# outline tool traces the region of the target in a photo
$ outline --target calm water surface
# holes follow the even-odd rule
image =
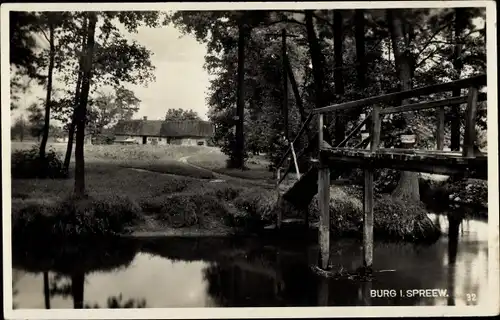
[[[376,243],[374,250],[375,278],[370,282],[345,279],[325,279],[314,275],[309,266],[315,262],[318,250],[313,242],[306,244],[298,238],[276,240],[257,238],[235,239],[213,238],[180,238],[134,239],[79,246],[47,244],[15,245],[13,249],[13,308],[82,308],[159,307],[209,307],[232,306],[237,307],[302,306],[409,305],[478,305],[487,298],[488,244],[487,240],[488,230],[487,222],[466,219],[455,231],[457,237],[448,237],[448,222],[446,216],[431,215],[445,233],[439,241],[431,245]],[[334,264],[353,271],[361,265],[361,243],[356,240],[335,240],[332,250]],[[449,296],[429,298],[401,296],[399,292],[414,289],[443,289]],[[372,297],[371,290],[396,290],[396,296]]]

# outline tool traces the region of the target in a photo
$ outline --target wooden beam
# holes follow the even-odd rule
[[[330,189],[330,168],[325,164],[323,159],[317,155],[320,160],[320,167],[318,171],[318,196],[319,218],[319,236],[318,240],[320,248],[320,267],[323,269],[327,269],[329,261],[330,247],[330,216],[329,211]],[[319,149],[318,153],[320,153],[323,145],[323,114],[318,114],[318,141]]]
[[[318,171],[318,196],[319,218],[319,236],[318,240],[320,248],[320,267],[327,270],[330,256],[330,215],[329,211],[330,193],[330,170],[328,166],[322,165]]]
[[[285,56],[285,65],[287,70],[288,76],[294,95],[295,101],[298,107],[300,113],[301,121],[304,122],[307,118],[307,116],[304,111],[305,111],[302,99],[301,99],[297,83],[290,64],[289,60],[287,56]]]
[[[456,97],[439,100],[433,101],[428,101],[400,106],[396,107],[391,107],[385,108],[380,111],[381,114],[386,114],[408,112],[436,108],[440,107],[457,105],[462,104],[467,102],[467,96],[459,96],[461,97]]]
[[[364,106],[390,102],[396,100],[402,100],[414,97],[436,93],[450,91],[455,88],[466,88],[473,85],[478,87],[481,86],[486,85],[486,74],[482,74],[480,75],[455,81],[430,86],[422,87],[410,90],[397,92],[353,101],[315,109],[311,113],[317,114],[348,109],[356,109],[364,107]]]
[[[474,147],[476,139],[476,131],[475,127],[476,123],[477,108],[478,92],[478,88],[476,87],[469,88],[467,104],[465,124],[464,140],[463,147],[463,157],[474,158]]]
[[[444,148],[445,118],[445,111],[444,106],[437,109],[437,117],[438,121],[437,128],[436,136],[437,142],[437,149],[439,150],[443,150]]]
[[[364,169],[364,197],[363,210],[364,214],[363,225],[363,267],[371,270],[373,263],[373,235],[374,217],[374,213],[373,176],[374,173],[372,168],[368,167]]]
[[[293,144],[297,141],[309,124],[312,119],[314,115],[313,113],[310,113],[306,120],[302,125],[297,135],[291,143]],[[288,148],[287,150],[278,163],[277,167],[280,167],[290,154],[291,152],[291,148]]]
[[[289,140],[288,119],[289,116],[288,111],[288,81],[286,63],[286,54],[287,50],[286,49],[286,29],[282,29],[282,67],[283,101],[283,106],[284,128],[284,134],[288,142]]]
[[[487,171],[487,156],[471,158],[457,157],[445,157],[438,155],[435,157],[427,157],[419,155],[395,154],[388,154],[386,155],[378,153],[368,157],[352,154],[347,154],[345,152],[335,152],[324,150],[322,153],[323,160],[333,166],[337,166],[341,163],[343,166],[362,167],[369,165],[375,168],[390,168],[398,170],[448,175],[458,175],[485,180],[488,178]],[[361,149],[357,151],[366,151]]]
[[[369,120],[370,116],[366,116],[364,120],[359,123],[347,136],[344,140],[337,145],[337,147],[341,147],[345,145],[350,138],[351,138],[360,131],[364,124]]]
[[[372,119],[371,124],[370,134],[371,138],[370,150],[375,151],[378,147],[380,143],[381,124],[380,113],[380,106],[376,105],[375,105],[372,110],[371,119]]]

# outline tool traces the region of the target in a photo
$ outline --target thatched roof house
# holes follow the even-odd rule
[[[118,141],[125,139],[134,140],[138,143],[146,144],[150,143],[155,144],[205,144],[205,140],[213,134],[214,130],[213,124],[207,121],[199,120],[172,121],[154,120],[148,120],[145,118],[142,120],[119,121],[115,127],[115,134]]]

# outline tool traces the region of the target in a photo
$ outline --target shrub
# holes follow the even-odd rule
[[[278,202],[278,195],[276,192],[264,190],[257,188],[250,188],[241,192],[234,200],[235,207],[245,213],[245,216],[239,218],[246,220],[239,222],[249,226],[254,225],[262,225],[274,222],[277,216],[277,212],[280,208],[279,205],[285,205]]]
[[[33,146],[30,150],[17,150],[12,153],[11,158],[11,170],[12,178],[17,179],[47,178],[54,179],[67,178],[67,176],[63,169],[63,163],[61,159],[61,155],[53,149],[47,150],[44,160],[39,157],[39,150],[37,146]]]
[[[142,219],[140,206],[128,197],[115,194],[99,194],[90,196],[85,199],[75,199],[72,195],[61,202],[60,207],[54,227],[54,233],[68,235],[77,235],[86,234],[99,235],[116,234],[121,233],[126,230],[126,227]]]
[[[440,234],[440,230],[428,217],[424,208],[416,204],[409,204],[401,200],[395,199],[387,195],[383,195],[375,200],[374,211],[374,233],[375,237],[384,239],[402,241],[415,241],[419,242],[428,241],[435,241]],[[360,198],[352,196],[352,192],[346,192],[346,188],[336,187],[332,187],[330,194],[330,226],[333,234],[337,236],[348,235],[361,236],[363,228],[363,204]],[[319,214],[316,195],[309,208],[312,221],[319,221]]]
[[[400,175],[400,171],[392,169],[378,169],[374,171],[374,190],[376,194],[391,193],[396,187],[399,181]],[[351,174],[347,178],[357,185],[362,185],[364,182],[364,174],[362,169],[357,168],[353,170]]]
[[[204,229],[209,229],[232,224],[234,213],[226,203],[213,196],[209,195],[194,193],[176,193],[178,194],[162,195],[142,199],[140,203],[142,208],[145,213],[154,214],[155,217],[163,222],[169,227],[175,228],[196,227]]]
[[[26,236],[45,236],[49,235],[69,237],[74,236],[101,235],[111,235],[124,232],[127,226],[141,220],[141,209],[138,204],[126,197],[113,194],[101,194],[82,199],[76,199],[72,196],[56,201],[41,200],[19,201],[13,204],[12,216],[14,233]]]

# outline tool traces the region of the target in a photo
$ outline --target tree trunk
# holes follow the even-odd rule
[[[454,77],[455,81],[459,79],[463,68],[463,63],[461,59],[462,51],[461,37],[463,30],[465,22],[463,18],[463,8],[455,8],[455,20],[454,27],[455,31],[454,38],[455,46],[454,44],[453,63],[455,76]],[[451,109],[451,135],[450,148],[452,151],[456,151],[460,150],[460,108],[457,106]],[[452,94],[453,97],[457,97],[461,95],[461,89],[453,89]]]
[[[75,132],[76,123],[75,122],[77,107],[80,95],[81,88],[82,76],[81,72],[79,72],[75,92],[75,107],[73,113],[71,122],[68,129],[68,140],[66,152],[63,166],[64,172],[68,172],[71,158],[72,151]]]
[[[43,278],[44,296],[45,308],[47,309],[51,309],[50,302],[50,296],[48,271],[44,271],[43,274]]]
[[[82,273],[76,273],[71,275],[72,289],[72,295],[73,299],[74,309],[83,309],[84,305],[84,274]]]
[[[404,22],[399,9],[389,9],[387,11],[387,15],[393,48],[394,55],[398,74],[401,86],[401,90],[410,90],[412,87],[412,81],[411,76],[412,72],[411,67],[411,60],[409,49],[409,44],[406,39],[408,39],[402,30],[408,30],[411,26],[407,23],[403,26]],[[415,172],[409,172],[403,171],[398,184],[392,195],[393,197],[412,201],[420,201],[419,187],[418,182],[419,173]],[[409,113],[403,113],[405,124],[407,128],[412,124],[414,117]],[[407,104],[408,100],[403,100],[402,105]],[[410,130],[408,130],[408,134],[415,134]]]
[[[40,146],[39,154],[41,159],[45,158],[46,147],[48,139],[50,120],[51,94],[52,96],[52,78],[53,74],[55,53],[54,38],[54,26],[49,16],[49,58],[48,75],[46,96],[45,107],[45,111],[44,126],[42,138]]]
[[[334,79],[336,98],[337,99],[344,95],[344,87],[342,67],[343,67],[343,44],[342,21],[342,15],[340,10],[334,10],[333,17],[333,24],[334,46],[334,59],[335,63],[334,68]],[[335,144],[338,144],[345,139],[345,120],[344,111],[338,111],[335,115],[335,132],[334,134]]]
[[[236,141],[233,167],[244,169],[244,105],[245,101],[244,96],[244,79],[245,49],[245,45],[247,33],[247,28],[244,24],[244,19],[242,18],[239,25],[238,46],[237,89],[237,111],[236,132]]]
[[[86,110],[92,74],[92,64],[95,38],[94,38],[97,16],[95,12],[89,12],[89,18],[87,38],[86,50],[84,59],[81,92],[80,98],[75,120],[76,124],[76,135],[75,158],[75,186],[74,191],[77,198],[85,196],[85,183],[84,160],[84,147]]]
[[[313,72],[314,83],[316,96],[315,104],[317,109],[325,106],[324,89],[324,79],[323,60],[321,50],[314,27],[312,11],[308,10],[305,10],[305,20],[307,32],[307,36],[311,61]]]
[[[360,9],[355,11],[354,15],[355,23],[355,32],[356,54],[357,64],[356,68],[357,74],[357,86],[360,91],[365,89],[366,85],[366,80],[365,76],[367,71],[367,66],[365,58],[365,27],[364,10]]]
[[[287,35],[286,33],[286,29],[282,29],[282,70],[283,92],[283,107],[284,129],[284,136],[289,141],[292,139],[289,135],[289,127],[288,120],[289,116],[288,109],[288,100],[289,96],[288,92],[289,92],[288,88],[289,84],[287,75],[286,60],[287,51],[286,44],[286,39]]]
[[[64,172],[69,172],[69,166],[71,158],[72,151],[76,125],[75,120],[77,110],[80,96],[82,79],[83,67],[83,54],[79,59],[79,66],[76,86],[75,93],[74,104],[74,108],[72,117],[71,122],[68,129],[68,140],[66,152],[63,167]],[[85,33],[82,37],[82,51],[84,50],[86,41],[86,37]],[[87,29],[87,20],[85,17],[82,27],[83,31]]]

